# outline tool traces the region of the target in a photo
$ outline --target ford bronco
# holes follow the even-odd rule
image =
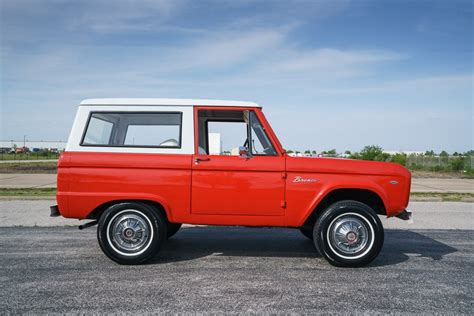
[[[93,220],[79,228],[98,224],[97,234],[100,247],[109,258],[121,264],[140,264],[152,258],[168,238],[176,234],[182,224],[263,226],[298,228],[304,236],[314,241],[316,250],[333,265],[354,267],[368,264],[380,253],[384,239],[384,231],[378,215],[409,219],[412,213],[406,210],[410,195],[411,174],[399,164],[330,158],[294,157],[287,155],[265,117],[260,106],[255,103],[232,101],[171,99],[89,99],[80,104],[65,151],[58,161],[57,205],[51,207],[51,216]]]

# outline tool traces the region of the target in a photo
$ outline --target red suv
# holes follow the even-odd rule
[[[51,207],[51,216],[94,220],[84,226],[98,225],[98,241],[105,254],[120,264],[138,264],[146,261],[155,255],[166,240],[177,232],[182,224],[231,225],[289,227],[298,228],[303,235],[313,240],[317,250],[334,266],[360,266],[370,263],[379,253],[384,241],[384,231],[378,215],[393,216],[408,219],[411,214],[406,208],[409,200],[411,176],[407,169],[397,164],[332,158],[290,157],[285,152],[259,106],[255,103],[231,101],[170,99],[90,99],[80,104],[65,152],[61,155],[58,165],[57,206]]]

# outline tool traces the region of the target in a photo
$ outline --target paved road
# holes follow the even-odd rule
[[[428,178],[412,178],[412,192],[453,192],[470,193],[474,193],[474,179],[450,179]]]
[[[0,174],[0,187],[3,188],[56,188],[57,181],[56,177],[58,176],[55,174]]]
[[[0,310],[4,313],[119,312],[141,313],[148,312],[245,312],[354,313],[370,312],[389,313],[458,313],[473,314],[474,306],[472,266],[474,262],[473,203],[431,203],[415,202],[410,205],[415,212],[415,223],[411,225],[398,219],[385,220],[386,236],[384,247],[380,255],[369,267],[357,269],[343,269],[330,266],[316,252],[312,243],[293,229],[225,227],[185,227],[168,242],[151,264],[137,266],[121,266],[107,259],[98,247],[95,228],[80,231],[73,227],[0,227]],[[0,201],[0,226],[16,223],[32,226],[31,218],[44,218],[47,225],[65,225],[58,219],[49,219],[46,208],[50,201]],[[14,217],[19,213],[26,213],[26,217]]]
[[[357,269],[343,269],[330,266],[317,254],[311,241],[304,238],[296,230],[272,229],[187,227],[171,239],[151,264],[136,266],[121,266],[107,259],[97,246],[94,229],[82,231],[72,228],[51,227],[47,228],[0,228],[0,309],[4,313],[58,313],[127,312],[135,313],[156,312],[199,312],[360,313],[364,312],[393,313],[459,313],[472,314],[474,310],[472,265],[474,249],[472,241],[474,231],[454,230],[388,230],[384,247],[380,256],[369,267]]]
[[[428,178],[412,178],[412,192],[455,192],[474,193],[474,179],[450,179]],[[56,188],[56,174],[0,174],[0,187],[9,188],[27,188],[29,187]]]

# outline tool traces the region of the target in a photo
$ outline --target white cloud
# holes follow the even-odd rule
[[[8,24],[7,40],[2,39],[2,58],[1,125],[9,135],[19,130],[31,135],[38,125],[45,124],[49,127],[41,131],[44,138],[63,138],[67,135],[76,105],[81,99],[96,97],[177,97],[239,99],[261,102],[287,147],[311,146],[323,149],[330,147],[357,149],[370,142],[379,143],[390,150],[405,142],[422,144],[430,141],[428,132],[423,131],[419,137],[412,137],[409,131],[416,133],[416,121],[424,128],[447,122],[445,134],[455,139],[460,134],[453,146],[459,151],[469,138],[466,126],[472,125],[472,91],[469,104],[465,93],[472,90],[472,74],[428,76],[422,72],[398,73],[399,79],[380,67],[395,65],[400,61],[409,62],[412,57],[395,51],[333,47],[329,46],[311,47],[299,42],[297,34],[305,25],[304,19],[294,18],[304,16],[323,18],[341,9],[343,3],[333,7],[316,6],[307,13],[301,12],[306,6],[285,2],[289,9],[280,11],[278,16],[270,12],[244,16],[226,21],[224,27],[196,27],[191,23],[175,23],[176,18],[187,3],[183,1],[142,1],[116,1],[112,7],[109,0],[82,2],[76,14],[69,14],[48,28],[36,33],[17,23],[14,29]],[[31,7],[25,8],[28,17],[46,16],[61,17],[57,9],[53,14],[34,1]],[[151,37],[132,46],[133,36],[145,36],[154,31]],[[471,104],[471,122],[456,117],[463,116]],[[229,10],[246,4],[228,2]],[[166,42],[155,43],[154,39],[163,35]],[[276,24],[283,15],[291,18]],[[396,126],[395,130],[387,130],[387,126]],[[68,27],[68,33],[60,29],[64,26]],[[177,32],[184,37],[173,37]],[[334,135],[328,138],[329,129]],[[450,138],[439,134],[440,139]],[[71,34],[79,38],[67,38]]]
[[[143,31],[152,30],[167,21],[172,15],[176,13],[183,4],[183,0],[143,0],[139,1],[129,0],[112,1],[108,0],[85,1],[78,14],[77,18],[72,19],[68,24],[70,28],[85,28],[100,33],[119,33],[131,31]]]

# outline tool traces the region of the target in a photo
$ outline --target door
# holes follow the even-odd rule
[[[195,113],[198,148],[193,158],[191,211],[193,214],[220,215],[267,216],[283,216],[285,212],[285,159],[275,148],[254,110],[222,109],[208,109],[198,108]]]

